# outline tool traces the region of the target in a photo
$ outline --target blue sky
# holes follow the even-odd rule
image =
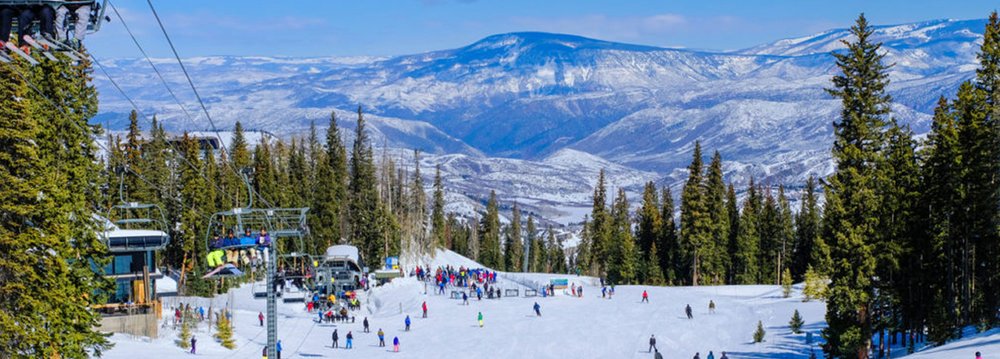
[[[871,22],[877,24],[894,24],[944,18],[964,19],[985,18],[997,5],[988,1],[940,0],[837,0],[833,1],[789,0],[760,1],[748,0],[463,0],[245,0],[152,0],[183,57],[216,55],[312,56],[399,55],[464,46],[492,34],[522,31],[539,31],[567,33],[608,40],[648,45],[705,49],[739,49],[784,38],[803,36],[830,29],[849,26],[858,13],[865,12]],[[143,45],[153,56],[169,56],[169,51],[145,0],[122,0],[114,2]],[[88,47],[99,58],[140,56],[118,19],[108,10],[113,22],[104,24],[104,29],[88,39]]]

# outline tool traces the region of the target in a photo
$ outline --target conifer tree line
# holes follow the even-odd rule
[[[688,285],[749,284],[780,284],[788,276],[791,280],[802,281],[809,271],[824,271],[830,252],[819,234],[820,220],[816,181],[810,178],[802,190],[803,200],[796,216],[782,186],[764,186],[751,178],[745,190],[745,199],[738,202],[735,185],[724,183],[721,154],[715,151],[707,167],[703,165],[701,144],[696,142],[688,179],[681,191],[680,206],[675,206],[673,193],[669,187],[658,188],[653,181],[644,186],[641,203],[632,215],[624,190],[620,188],[611,206],[607,204],[605,172],[600,172],[594,192],[593,208],[581,234],[582,240],[571,263],[582,273],[604,277],[616,284]]]
[[[67,61],[44,61],[33,67],[20,60],[0,64],[0,222],[0,344],[2,356],[15,358],[56,357],[80,358],[101,354],[112,346],[107,337],[96,331],[101,315],[90,306],[105,303],[107,293],[113,290],[113,283],[91,268],[101,268],[108,263],[107,249],[96,233],[102,226],[93,217],[100,195],[97,174],[101,172],[97,160],[98,148],[92,140],[100,128],[89,125],[87,121],[97,113],[97,93],[91,82],[90,62],[86,58],[74,65]]]

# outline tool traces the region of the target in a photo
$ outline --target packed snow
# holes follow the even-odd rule
[[[689,358],[699,352],[704,359],[711,350],[717,359],[724,350],[732,358],[807,358],[811,349],[820,354],[819,344],[825,305],[819,301],[803,302],[799,286],[795,287],[791,298],[783,298],[780,286],[655,287],[651,286],[618,286],[612,299],[603,298],[598,278],[538,273],[500,273],[497,285],[504,289],[518,289],[520,296],[477,300],[473,296],[468,307],[450,296],[434,294],[434,284],[426,285],[413,277],[401,278],[362,295],[362,309],[351,314],[357,317],[354,323],[317,323],[315,314],[307,313],[303,304],[278,304],[278,330],[283,349],[282,358],[434,358],[457,357],[522,358],[652,358],[648,343],[650,335],[655,335],[658,349],[668,358]],[[200,324],[195,332],[199,356],[218,358],[258,358],[266,341],[266,330],[258,324],[257,314],[265,310],[265,302],[251,297],[255,285],[247,285],[215,298],[165,298],[164,314],[180,303],[217,308],[231,302],[234,308],[236,350],[225,349],[214,340],[205,324]],[[175,345],[179,331],[173,328],[171,314],[166,314],[160,329],[160,337],[152,340],[119,334],[112,336],[115,346],[105,357],[134,359],[137,355],[154,354],[158,358],[190,358],[191,354]],[[995,330],[941,347],[920,352],[912,357],[929,359],[970,358],[975,350],[983,351],[989,359],[1000,353],[1000,332]],[[572,297],[569,289],[557,291],[554,297],[524,297],[524,288],[546,283],[555,278],[561,278],[584,288],[584,297]],[[449,251],[439,251],[435,256],[422,260],[432,267],[442,265],[478,267],[476,262]],[[794,310],[799,310],[805,322],[803,334],[792,334],[787,324]],[[763,322],[767,332],[764,343],[752,344],[752,335],[758,320]],[[335,328],[340,333],[340,348],[332,349],[330,336]],[[379,347],[375,331],[385,330],[387,347]],[[354,349],[343,349],[347,332],[354,333]],[[363,333],[361,321],[366,317],[371,322],[371,333]],[[407,314],[413,320],[411,331],[405,333],[403,322]],[[400,339],[400,351],[394,354],[391,344],[394,336]],[[483,313],[485,324],[481,329],[475,320],[478,312]],[[685,316],[684,305],[693,306],[693,320]],[[429,318],[421,318],[421,305],[426,300]],[[537,302],[541,307],[541,317],[533,314],[532,305]],[[714,314],[708,311],[709,299],[718,305]],[[648,291],[649,303],[641,303],[642,291]],[[812,333],[813,344],[806,344],[806,333]]]

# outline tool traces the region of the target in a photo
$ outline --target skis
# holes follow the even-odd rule
[[[52,61],[58,61],[55,56],[50,53],[48,47],[41,45],[30,36],[26,35],[22,37],[28,44],[41,52],[43,56]]]
[[[41,36],[37,41],[41,44],[47,46],[51,49],[54,49],[59,51],[71,59],[72,61],[77,62],[81,61],[83,55],[74,50],[68,46],[58,41],[54,41],[50,40],[47,36]]]
[[[15,54],[23,58],[32,65],[37,65],[40,63],[29,55],[22,51],[22,50],[15,46],[10,42],[4,42],[4,46],[9,50]]]
[[[82,59],[87,58],[87,56],[78,51],[74,48],[70,46],[65,43],[51,38],[43,34],[39,41],[44,44],[47,44],[51,47],[58,49],[69,57],[75,61],[79,61]]]
[[[10,63],[12,60],[11,58],[7,56],[7,54],[1,51],[0,52],[0,62],[6,63]]]

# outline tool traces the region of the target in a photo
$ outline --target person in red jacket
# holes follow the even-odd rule
[[[423,314],[423,318],[427,318],[427,310],[428,312],[426,301],[424,301],[422,305]]]
[[[259,312],[259,313],[258,317],[260,326],[263,327],[264,325],[264,316],[262,312]]]
[[[642,293],[642,302],[646,302],[647,303],[649,302],[648,298],[648,294],[646,290],[645,289]]]

